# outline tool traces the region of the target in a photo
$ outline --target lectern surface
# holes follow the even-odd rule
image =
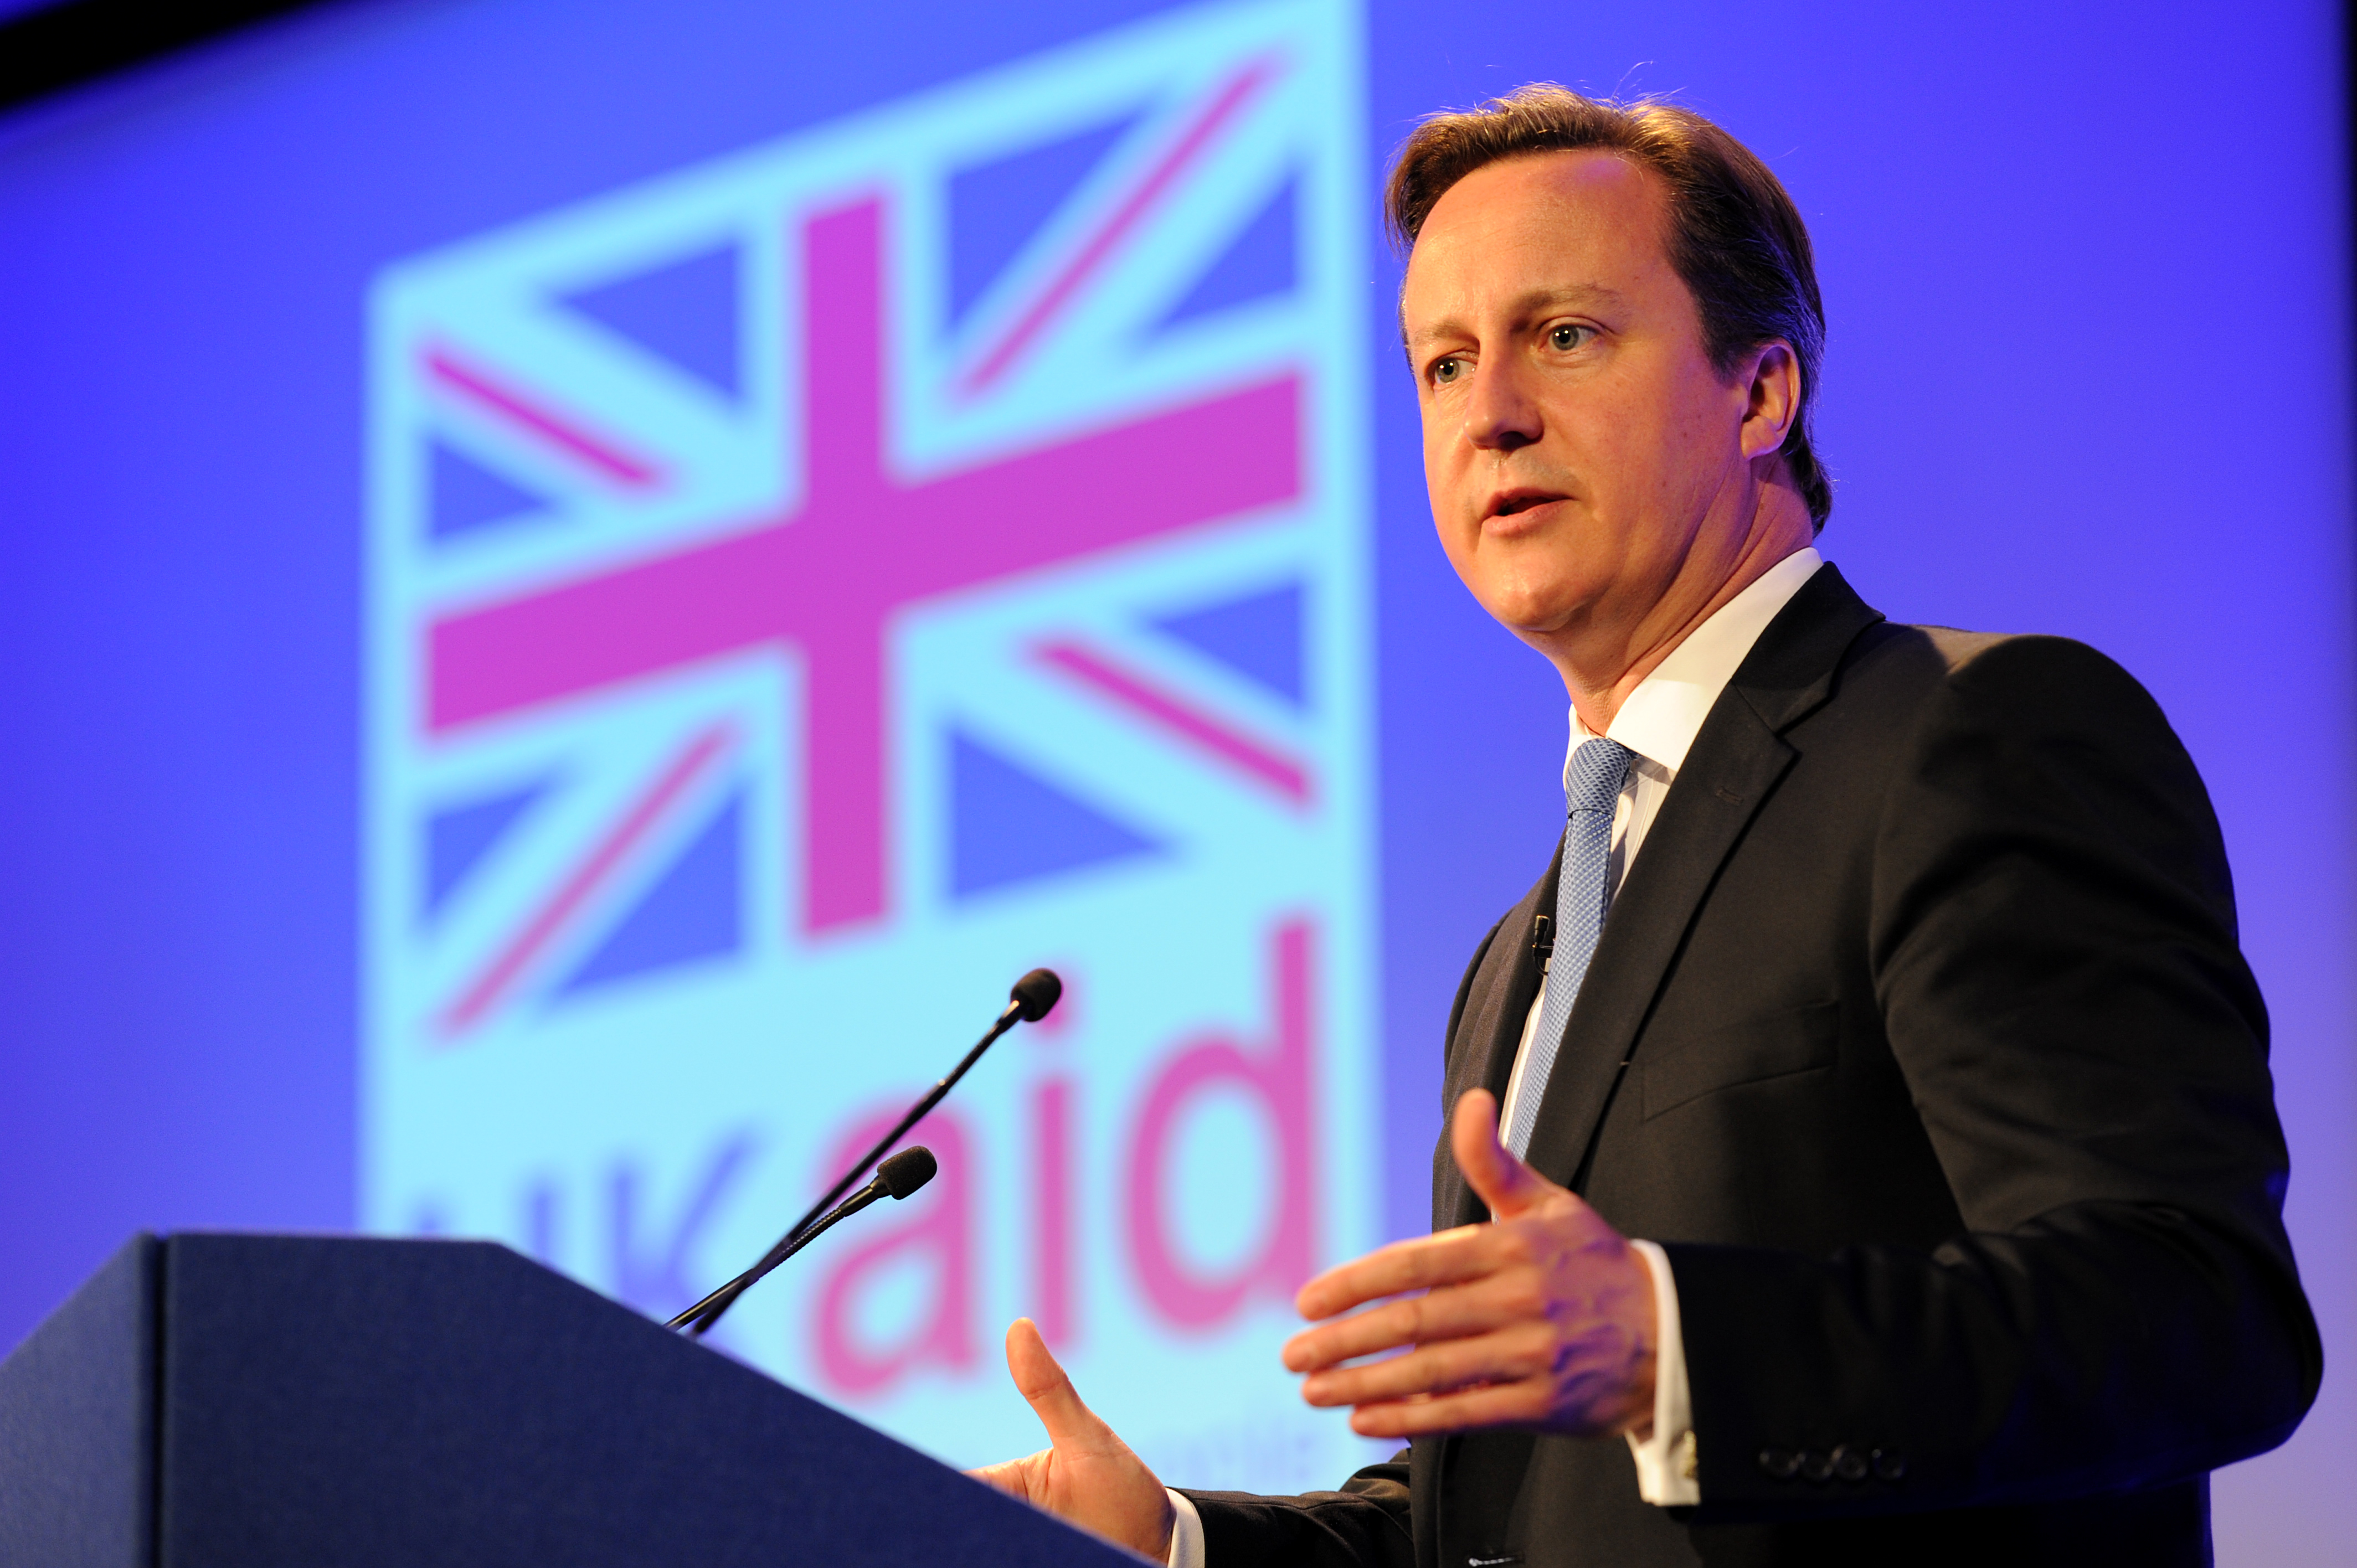
[[[134,1241],[0,1366],[0,1563],[58,1568],[371,1568],[430,1563],[462,1568],[806,1563],[1111,1568],[1137,1560],[975,1483],[867,1427],[491,1243],[184,1234]]]

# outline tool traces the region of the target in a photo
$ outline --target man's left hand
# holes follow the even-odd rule
[[[1318,1324],[1286,1343],[1284,1364],[1306,1376],[1301,1392],[1313,1407],[1353,1406],[1352,1430],[1370,1437],[1398,1438],[1491,1428],[1534,1430],[1570,1435],[1651,1434],[1658,1322],[1651,1273],[1643,1259],[1581,1198],[1532,1170],[1498,1143],[1495,1102],[1486,1090],[1473,1090],[1457,1103],[1450,1137],[1458,1165],[1493,1215],[1493,1220],[1390,1245],[1318,1276],[1296,1298],[1301,1315]],[[1353,1316],[1340,1316],[1372,1302],[1383,1303]]]

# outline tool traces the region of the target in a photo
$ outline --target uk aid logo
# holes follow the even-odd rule
[[[1037,1445],[996,1355],[1003,1324],[1028,1314],[1146,1455],[1198,1484],[1330,1485],[1361,1445],[1301,1405],[1274,1358],[1301,1280],[1374,1240],[1376,1107],[1360,102],[1352,15],[1330,5],[1188,9],[396,263],[372,289],[363,1208],[371,1230],[498,1237],[651,1314],[671,1314],[748,1261],[996,1015],[1015,975],[1047,962],[1071,987],[1056,1015],[1003,1043],[920,1133],[942,1167],[928,1192],[845,1226],[748,1297],[716,1336],[730,1350],[950,1459],[970,1463]]]

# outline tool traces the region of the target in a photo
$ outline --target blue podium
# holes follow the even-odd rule
[[[0,1364],[0,1563],[11,1568],[580,1568],[793,1564],[1112,1568],[1138,1560],[1003,1496],[815,1402],[492,1243],[216,1234],[136,1237]]]

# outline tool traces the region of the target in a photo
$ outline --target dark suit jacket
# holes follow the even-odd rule
[[[1827,565],[1774,618],[1708,716],[1611,908],[1544,1097],[1529,1158],[1628,1234],[1664,1244],[1681,1303],[1703,1506],[1669,1511],[1641,1502],[1624,1443],[1500,1433],[1425,1441],[1336,1492],[1290,1499],[1196,1493],[1212,1568],[1281,1563],[1607,1565],[2207,1563],[2207,1471],[2281,1443],[2314,1397],[2322,1354],[2278,1216],[2287,1166],[2266,1065],[2264,1005],[2237,948],[2229,869],[2205,789],[2156,703],[2123,670],[2079,643],[1888,625]],[[1477,950],[1450,1015],[1443,1104],[1479,1085],[1501,1092],[1539,976],[1531,928],[1554,902],[1553,867]],[[1435,1162],[1435,1228],[1483,1219],[1442,1139]]]

